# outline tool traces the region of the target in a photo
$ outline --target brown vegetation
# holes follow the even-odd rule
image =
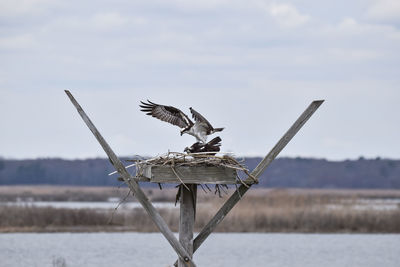
[[[250,191],[231,212],[218,227],[216,231],[225,232],[383,232],[400,233],[400,206],[396,209],[380,210],[372,209],[367,207],[360,209],[354,207],[362,199],[371,199],[400,198],[400,191],[374,191],[294,190],[269,190],[262,189]],[[137,208],[132,210],[120,209],[112,216],[112,210],[98,209],[60,209],[47,207],[17,206],[0,205],[0,232],[27,231],[129,231],[152,232],[157,230],[143,209]],[[199,201],[197,210],[195,230],[200,231],[226,199],[228,195],[220,198],[212,193],[206,194],[199,189]],[[89,194],[90,197],[81,196],[82,199],[91,199],[98,194],[103,194],[109,197],[122,197],[127,193],[126,189],[121,190],[102,188],[90,189],[89,187],[79,193],[70,188],[64,189],[67,195]],[[164,208],[158,210],[174,232],[178,230],[179,208]],[[148,189],[146,193],[154,201],[173,201],[176,191],[175,189],[162,190],[154,189]],[[47,195],[44,191],[38,189],[29,191],[36,198],[34,193],[41,196]],[[54,195],[58,192],[50,190]]]
[[[358,197],[323,194],[291,194],[289,191],[271,193],[265,197],[255,196],[250,196],[238,204],[221,224],[217,230],[227,232],[235,231],[246,232],[400,232],[400,208],[392,210],[356,209],[353,204],[358,203]]]

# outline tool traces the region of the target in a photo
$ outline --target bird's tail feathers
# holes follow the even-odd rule
[[[225,129],[223,128],[214,128],[214,130],[212,131],[216,132],[220,132]]]
[[[222,141],[222,139],[218,136],[214,138],[207,143],[207,145],[215,145]]]

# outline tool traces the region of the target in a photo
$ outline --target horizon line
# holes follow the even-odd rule
[[[369,160],[388,160],[399,161],[400,158],[393,158],[381,156],[370,157],[361,155],[357,157],[353,158],[343,158],[339,159],[335,158],[335,159],[325,157],[315,156],[301,156],[283,155],[276,158],[281,158],[298,159],[296,158],[304,159],[323,160],[335,162],[342,161],[346,161]],[[0,154],[0,160],[16,160],[20,161],[27,160],[55,159],[68,160],[82,160],[103,159],[107,159],[107,156],[98,156],[76,157],[54,156],[48,156],[26,157],[5,157]],[[149,158],[156,157],[162,154],[159,154],[155,156],[144,155],[140,155],[126,156],[128,155],[119,156],[119,158]],[[265,156],[255,155],[237,155],[233,154],[235,158],[262,158]]]

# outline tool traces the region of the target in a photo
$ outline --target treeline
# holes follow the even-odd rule
[[[392,189],[400,189],[400,160],[377,159],[369,159],[359,158],[358,160],[330,161],[322,159],[296,158],[278,158],[268,167],[260,181],[259,187],[322,188],[369,188]],[[120,185],[115,176],[106,175],[114,170],[108,159],[67,160],[54,158],[49,159],[17,160],[0,159],[0,185],[34,185],[38,184],[59,185],[115,186]],[[257,165],[261,158],[245,158],[245,165],[251,170]]]

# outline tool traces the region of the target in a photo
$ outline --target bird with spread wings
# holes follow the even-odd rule
[[[222,131],[225,128],[215,128],[199,113],[190,107],[190,111],[195,122],[194,123],[190,120],[188,116],[179,109],[171,106],[157,104],[147,100],[147,103],[141,101],[141,111],[145,112],[148,115],[159,119],[177,126],[181,128],[180,135],[187,134],[194,136],[199,143],[206,144],[207,136],[213,134],[213,133]]]

